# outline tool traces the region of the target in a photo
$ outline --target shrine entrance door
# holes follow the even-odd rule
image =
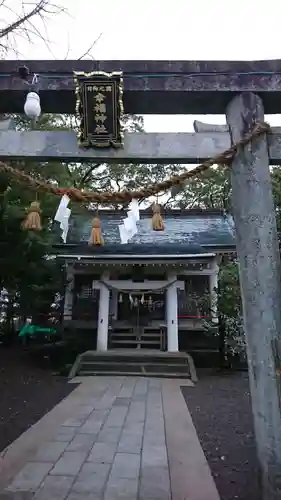
[[[111,347],[114,348],[119,344],[120,347],[127,348],[163,349],[165,348],[163,336],[165,329],[165,292],[155,291],[152,292],[148,291],[144,293],[135,291],[129,291],[126,293],[120,291],[118,299],[117,319],[112,326]]]

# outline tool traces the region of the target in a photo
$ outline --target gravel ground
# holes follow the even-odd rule
[[[18,437],[26,430],[40,419],[74,389],[77,385],[67,384],[67,380],[61,377],[54,377],[48,369],[41,369],[33,364],[24,356],[22,352],[14,349],[0,348],[0,452]]]
[[[250,400],[248,377],[246,373],[239,372],[210,374],[198,371],[199,381],[195,388],[183,388],[183,394],[190,412],[205,454],[222,500],[259,500],[259,491],[257,477],[257,461],[253,430],[253,423]]]

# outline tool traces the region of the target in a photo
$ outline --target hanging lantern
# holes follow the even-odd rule
[[[142,295],[141,300],[141,304],[143,305],[145,301],[144,295]]]
[[[38,119],[41,113],[40,99],[39,95],[35,92],[29,92],[27,95],[24,107],[24,111],[27,117],[33,120],[34,120]]]
[[[152,207],[153,214],[152,221],[152,227],[154,231],[163,231],[164,229],[164,224],[163,219],[161,215],[161,209],[159,204],[154,203]]]
[[[104,242],[101,231],[101,223],[99,217],[95,217],[93,220],[92,224],[92,228],[91,235],[89,241],[89,245],[92,246],[100,246],[104,244]]]
[[[35,201],[30,204],[29,210],[28,208],[28,213],[25,219],[22,223],[21,227],[24,229],[28,230],[41,231],[42,227],[41,226],[41,220],[40,215],[41,213],[40,206],[39,202]]]
[[[118,302],[121,304],[122,302],[123,304],[123,297],[122,293],[120,293]]]

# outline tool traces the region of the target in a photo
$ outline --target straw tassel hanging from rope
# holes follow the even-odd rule
[[[41,231],[42,227],[41,224],[41,220],[40,213],[41,215],[40,203],[37,201],[35,201],[30,204],[29,210],[28,208],[28,213],[25,219],[22,223],[21,227],[26,230]]]
[[[99,246],[104,245],[104,241],[101,230],[101,223],[100,219],[97,214],[92,223],[92,229],[89,241],[89,245],[92,246]]]
[[[154,231],[163,231],[164,229],[164,223],[163,219],[161,215],[161,208],[159,204],[158,203],[154,203],[152,207],[153,214],[152,221],[152,227]]]

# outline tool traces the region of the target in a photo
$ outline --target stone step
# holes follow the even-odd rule
[[[120,340],[119,339],[117,340],[111,339],[111,343],[118,344],[155,344],[159,343],[159,339],[157,340],[142,340],[144,339],[136,340],[132,339]]]
[[[175,373],[175,367],[178,373],[189,373],[189,366],[185,364],[179,365],[180,364],[175,365],[173,364],[161,363],[155,364],[147,362],[140,363],[134,362],[128,362],[125,364],[121,363],[117,363],[114,361],[108,363],[93,361],[95,362],[82,362],[80,366],[80,371],[93,371],[97,372],[102,371],[113,371],[125,373],[129,371],[138,371],[138,373],[145,371],[153,373],[160,372]]]
[[[133,349],[113,349],[105,352],[89,351],[84,352],[81,356],[81,361],[102,361],[107,363],[112,361],[117,362],[125,363],[133,361],[141,362],[158,363],[189,364],[189,357],[186,353],[182,352],[173,353],[165,352],[159,350]]]
[[[105,352],[87,351],[78,356],[69,374],[70,378],[81,375],[102,375],[111,374],[134,375],[169,376],[190,378],[193,382],[197,380],[196,373],[192,359],[187,353],[172,353],[159,351],[158,349],[121,349],[110,350]]]
[[[141,343],[142,344],[150,344],[148,343],[156,344],[160,347],[160,338],[158,337],[153,336],[147,337],[142,337],[142,336],[138,338],[136,336],[127,338],[128,337],[119,336],[121,337],[111,337],[109,341],[111,347],[115,344],[121,343],[125,344],[130,344],[132,345]]]
[[[138,335],[140,335],[142,337],[159,337],[161,336],[159,332],[144,332],[137,334],[139,333],[133,332],[135,333],[129,332],[113,332],[112,334],[111,332],[110,338],[117,337],[135,337]]]
[[[77,373],[77,376],[113,376],[111,375],[118,376],[125,376],[123,375],[134,376],[150,377],[163,378],[174,378],[191,379],[190,374],[184,373],[179,373],[173,372],[175,373],[159,372],[138,372],[130,371],[122,372],[118,371],[114,372],[109,370],[101,371],[84,370]]]

